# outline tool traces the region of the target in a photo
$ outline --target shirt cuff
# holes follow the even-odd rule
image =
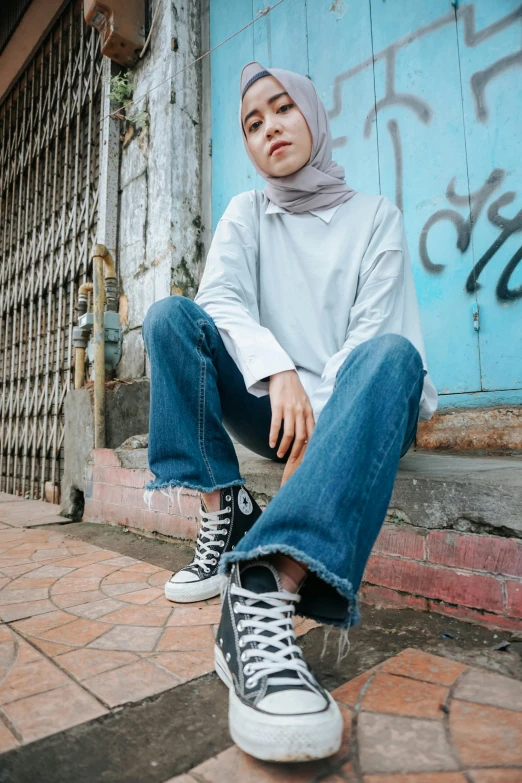
[[[248,391],[256,396],[265,396],[268,392],[268,382],[271,376],[277,373],[296,369],[294,363],[286,353],[282,350],[276,354],[266,355],[261,355],[253,353],[246,356],[242,357],[242,372],[245,382]]]

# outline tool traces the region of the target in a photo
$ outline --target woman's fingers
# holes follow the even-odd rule
[[[307,440],[311,440],[310,439],[315,428],[315,421],[312,409],[306,418],[306,424]]]
[[[295,427],[295,438],[292,450],[289,457],[289,462],[295,462],[300,455],[307,439],[307,433],[306,422],[303,414],[296,416]]]
[[[294,437],[295,431],[295,426],[294,411],[292,407],[286,407],[284,413],[284,434],[277,452],[277,456],[281,458],[285,455]]]
[[[272,409],[272,415],[271,426],[269,436],[269,444],[271,448],[275,448],[279,434],[281,426],[282,420],[282,410],[283,410],[281,405],[274,405]]]

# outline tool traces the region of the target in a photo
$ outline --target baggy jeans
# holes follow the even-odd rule
[[[367,561],[386,514],[401,456],[409,449],[415,437],[425,370],[419,353],[408,339],[391,333],[365,341],[351,352],[337,373],[334,389],[318,420],[301,464],[236,548],[223,556],[219,569],[226,573],[233,562],[248,561],[279,552],[308,565],[309,574],[302,588],[298,614],[341,627],[353,626],[360,620],[356,596]],[[268,447],[271,411],[270,396],[256,397],[248,392],[242,375],[226,348],[212,318],[189,298],[174,295],[151,305],[142,328],[151,368],[151,396],[149,442],[149,464],[155,478],[145,486],[149,490],[180,486],[206,492],[244,483],[231,437],[261,456],[281,461],[276,454],[282,432],[274,449]]]

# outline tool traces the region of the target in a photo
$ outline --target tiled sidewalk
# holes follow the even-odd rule
[[[170,571],[66,536],[61,532],[23,527],[22,503],[0,495],[0,651],[0,753],[110,713],[123,705],[154,695],[213,670],[212,646],[220,611],[219,599],[188,605],[172,605],[163,597],[163,585]],[[522,683],[508,678],[409,648],[334,691],[346,721],[342,751],[327,761],[297,765],[274,765],[255,761],[233,747],[167,783],[320,783],[522,783]],[[27,505],[31,526],[45,526],[55,513],[47,504]],[[313,624],[298,619],[297,634],[305,633]]]
[[[522,783],[522,683],[505,677],[413,649],[406,649],[398,655],[340,687],[333,694],[340,706],[345,722],[343,746],[337,755],[322,762],[282,765],[259,762],[232,747],[183,775],[171,779],[167,783],[222,783],[227,780],[242,783],[404,783]]]
[[[50,531],[18,528],[22,513],[16,515],[13,525],[2,502],[0,529],[0,619],[4,624],[0,629],[0,752],[62,730],[107,713],[118,705],[142,699],[178,685],[212,670],[214,635],[220,613],[219,598],[187,606],[171,604],[163,596],[163,585],[170,571]],[[298,633],[303,633],[311,626],[301,621]],[[49,513],[42,502],[42,514]],[[34,524],[39,524],[35,510]]]

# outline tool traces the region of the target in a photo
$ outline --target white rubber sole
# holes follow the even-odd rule
[[[185,583],[174,583],[168,580],[165,584],[165,597],[169,600],[174,602],[187,603],[205,600],[220,595],[222,587],[227,577],[219,574],[200,581]]]
[[[215,671],[229,689],[229,728],[232,739],[243,751],[260,760],[279,762],[298,762],[315,760],[328,757],[338,752],[342,744],[343,721],[339,708],[333,699],[328,695],[330,706],[325,712],[301,715],[279,715],[262,713],[244,704],[236,695],[231,675],[220,648],[215,645]]]

